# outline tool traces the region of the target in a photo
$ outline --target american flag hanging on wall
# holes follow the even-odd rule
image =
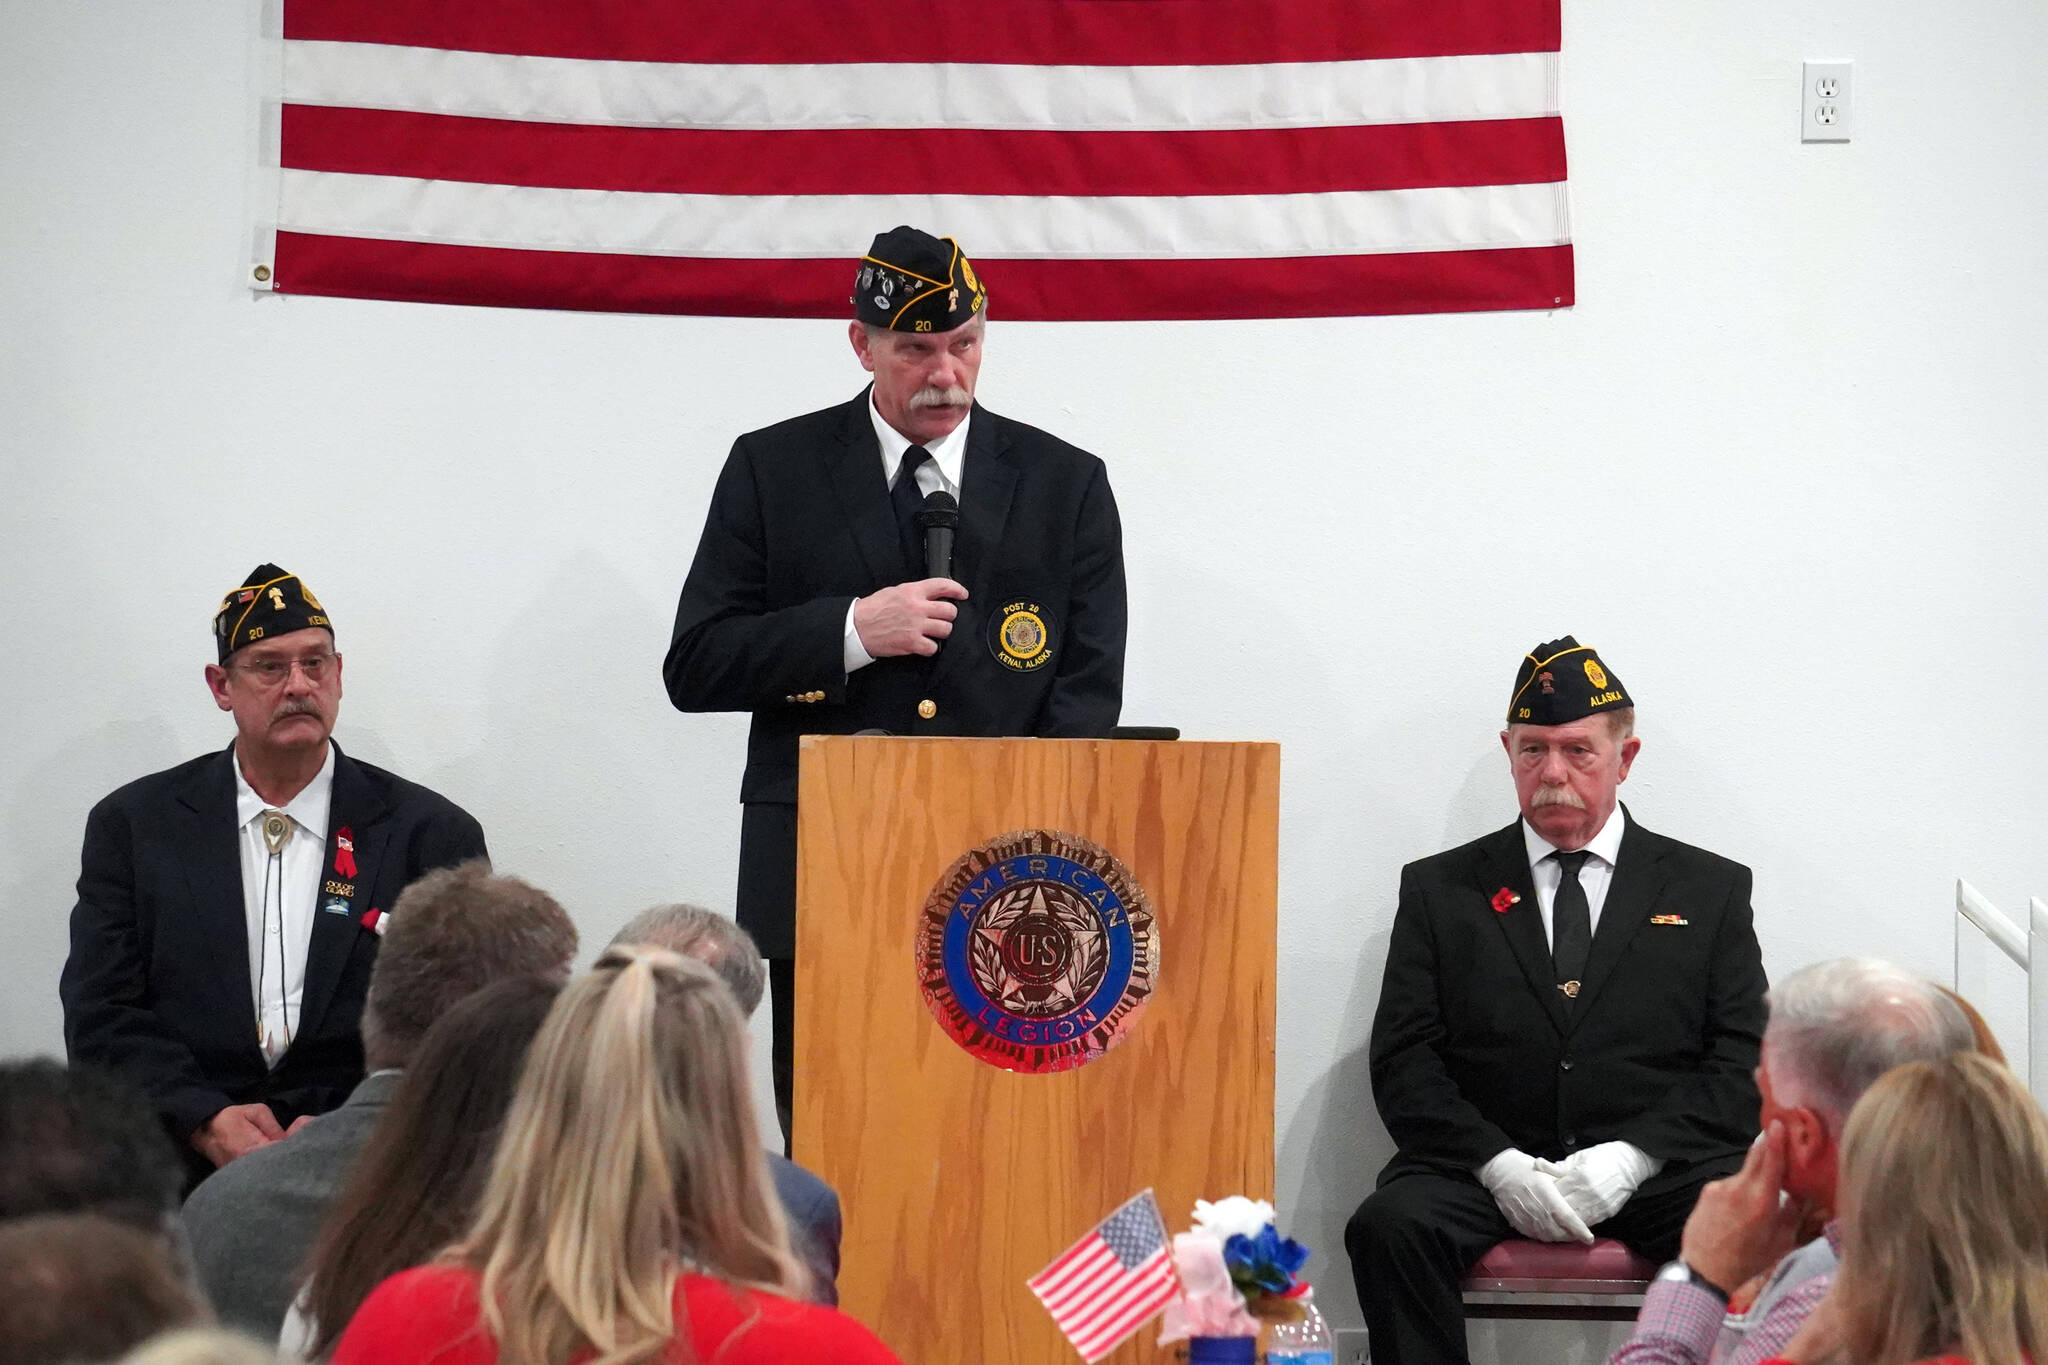
[[[1560,307],[1574,300],[1558,75],[1559,0],[683,0],[283,0],[275,224],[258,230],[255,287],[293,293],[540,308],[844,318],[852,263],[875,232],[903,221],[959,239],[987,280],[1001,318],[1091,320],[1275,317]]]

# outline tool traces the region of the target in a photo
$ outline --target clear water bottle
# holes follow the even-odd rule
[[[1269,1331],[1269,1341],[1265,1358],[1268,1365],[1335,1365],[1335,1345],[1332,1333],[1310,1296],[1305,1302],[1305,1316],[1297,1322],[1275,1324]]]

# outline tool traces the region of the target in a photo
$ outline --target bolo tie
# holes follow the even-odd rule
[[[293,820],[282,811],[267,808],[260,817],[260,829],[267,852],[262,897],[262,926],[260,938],[257,990],[257,1030],[259,1045],[268,1048],[268,1029],[265,1016],[264,991],[271,940],[270,924],[274,904],[277,923],[281,1015],[286,1049],[292,1041],[286,985],[287,972],[283,939],[284,924],[282,854],[294,831]]]

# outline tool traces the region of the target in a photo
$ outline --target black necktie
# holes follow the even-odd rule
[[[932,458],[922,445],[912,444],[904,451],[890,494],[891,504],[897,521],[910,580],[926,578],[923,539],[917,524],[917,514],[923,508],[924,496],[915,477],[917,467]]]
[[[1569,999],[1577,998],[1589,954],[1591,934],[1589,903],[1580,879],[1581,869],[1590,855],[1585,849],[1573,852],[1556,852],[1551,855],[1559,865],[1562,875],[1553,906],[1553,962],[1559,990]]]

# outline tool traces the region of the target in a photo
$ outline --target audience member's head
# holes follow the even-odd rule
[[[1841,1136],[1848,1115],[1862,1094],[1886,1071],[1905,1062],[1936,1059],[1974,1047],[1968,1021],[1956,1004],[1926,979],[1875,959],[1843,958],[1807,966],[1778,983],[1769,993],[1770,1014],[1757,1071],[1764,1125],[1779,1121],[1785,1128],[1785,1190],[1822,1208],[1834,1208]]]
[[[216,1328],[188,1328],[172,1331],[151,1339],[121,1359],[120,1365],[278,1365],[275,1352],[238,1333]]]
[[[372,1070],[404,1066],[431,1026],[464,997],[493,982],[521,975],[567,980],[578,938],[566,911],[551,897],[520,879],[495,874],[480,860],[426,874],[408,886],[395,903],[370,981],[361,1025],[368,1067]]]
[[[56,1212],[98,1212],[156,1232],[177,1208],[183,1181],[183,1165],[148,1101],[122,1079],[90,1067],[67,1067],[47,1058],[0,1063],[0,1220]]]
[[[385,1278],[429,1259],[467,1229],[531,1042],[561,988],[556,981],[520,976],[495,983],[465,998],[428,1031],[325,1221],[309,1261],[302,1311],[315,1326],[313,1357],[330,1351],[360,1303]]]
[[[1848,1359],[1860,1365],[1893,1365],[1952,1353],[1980,1365],[2048,1359],[2048,1120],[2010,1069],[1973,1052],[1901,1066],[1878,1081],[1852,1111],[1843,1142],[1842,1189],[1845,1232],[1834,1294]]]
[[[480,1273],[484,1321],[505,1360],[563,1359],[600,1337],[619,1359],[655,1350],[675,1333],[670,1300],[680,1263],[733,1283],[802,1298],[810,1287],[790,1242],[761,1146],[746,1073],[742,1021],[731,993],[706,966],[662,949],[614,949],[563,992],[533,1045],[472,1231],[454,1254]],[[561,1265],[579,1268],[574,1278],[556,1272]]]
[[[48,1214],[0,1223],[0,1361],[7,1365],[72,1365],[76,1362],[110,1361],[165,1329],[211,1321],[209,1312],[179,1269],[167,1239],[99,1214]]]
[[[707,964],[723,980],[738,1002],[743,1019],[752,1017],[765,992],[765,968],[755,940],[731,918],[687,903],[653,907],[632,918],[612,939],[609,948],[644,946],[662,948]]]

